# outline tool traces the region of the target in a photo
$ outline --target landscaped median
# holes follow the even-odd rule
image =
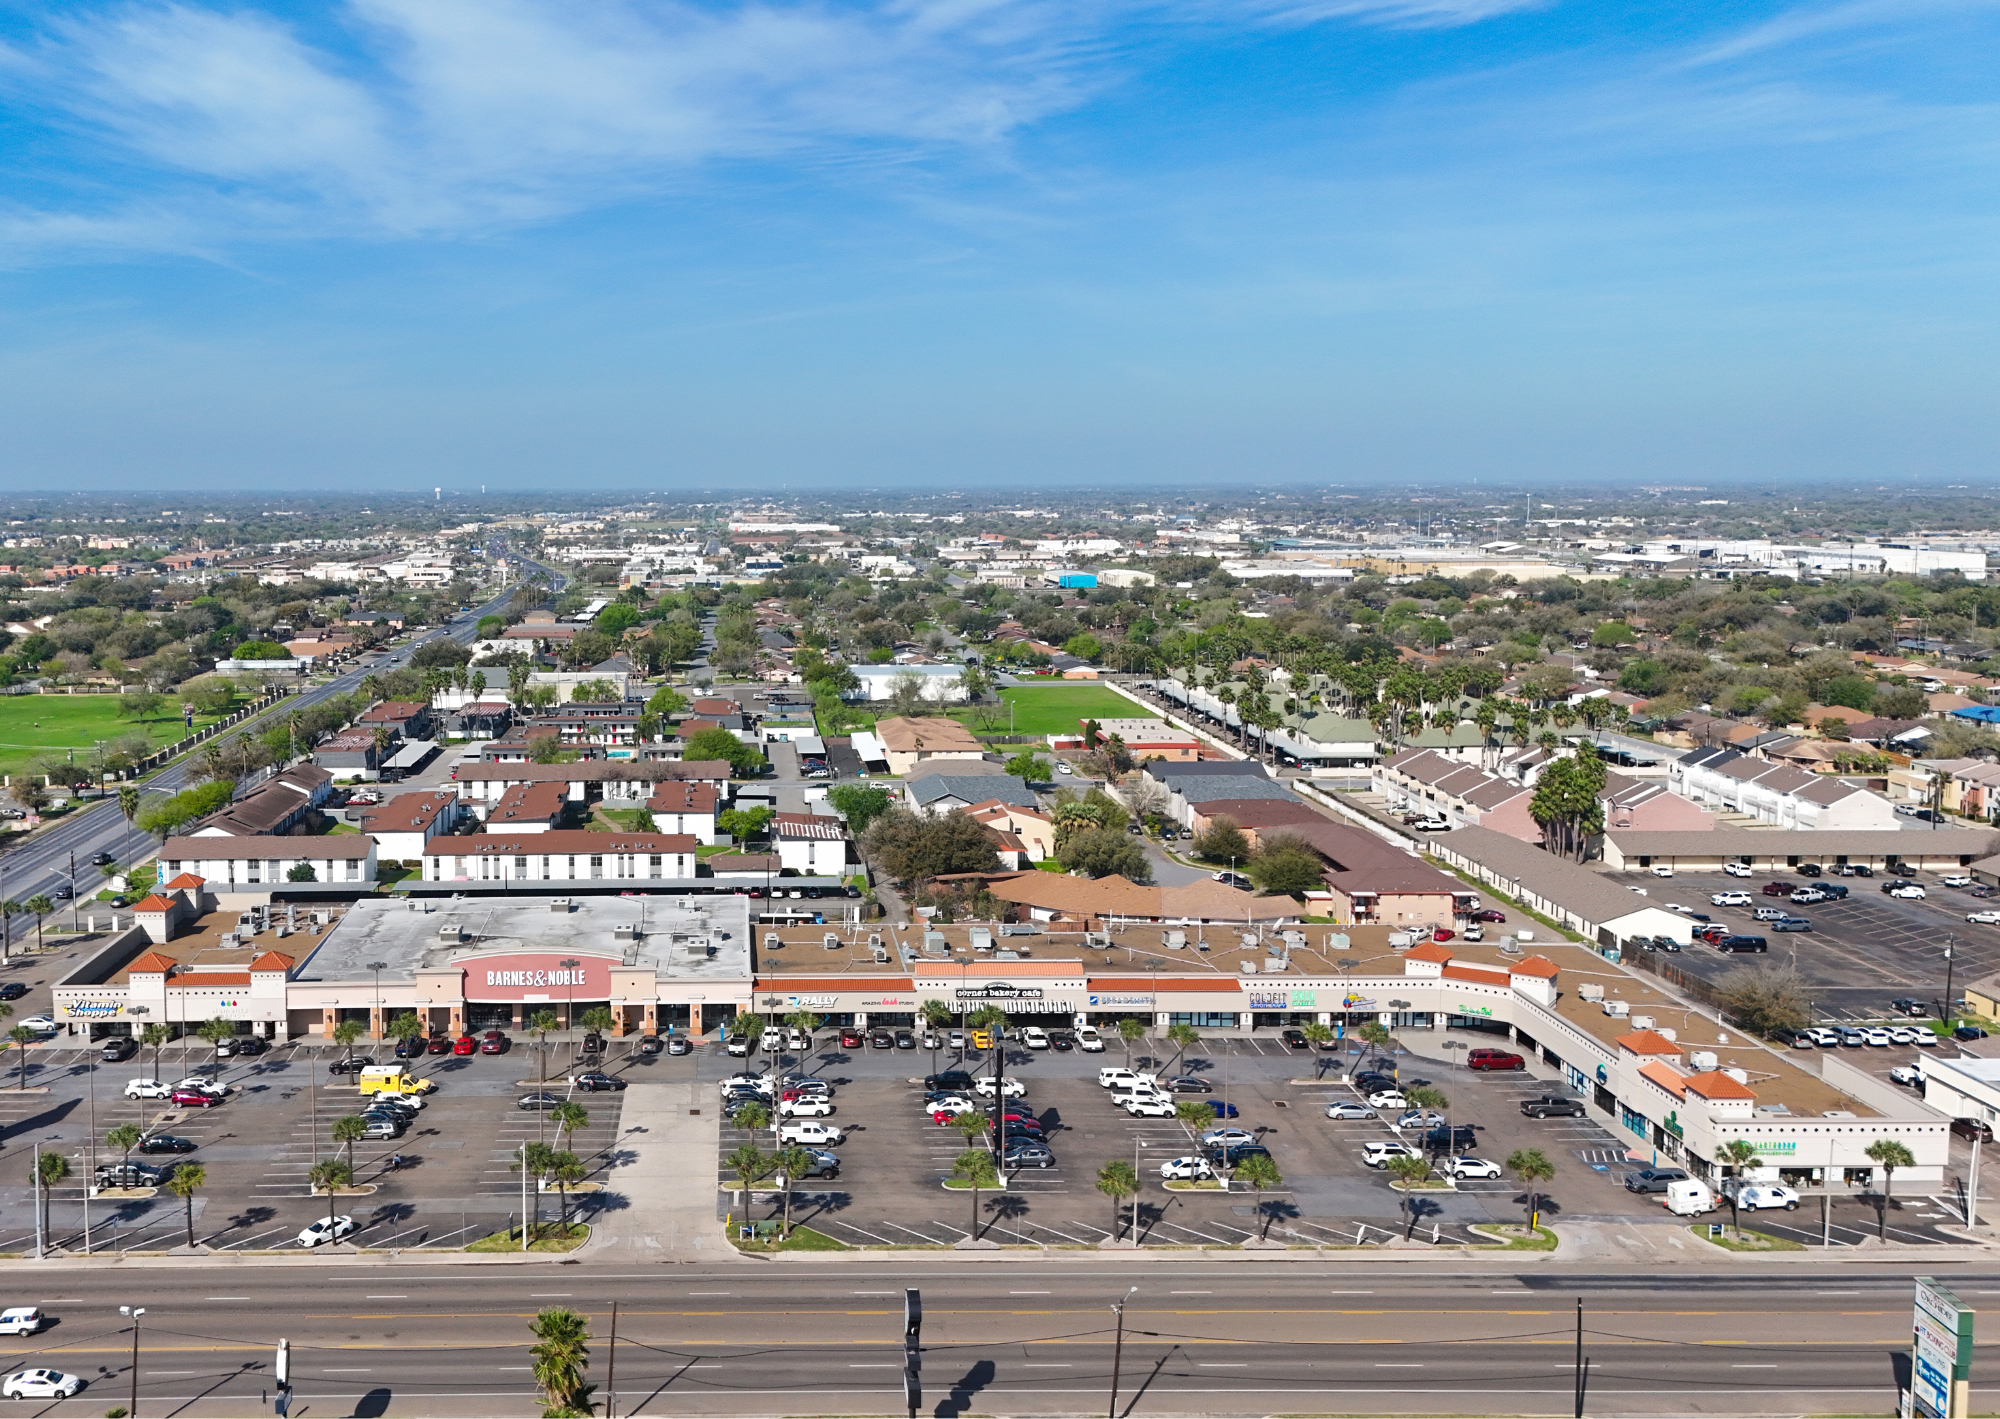
[[[1467,1229],[1474,1235],[1499,1244],[1499,1249],[1515,1251],[1554,1251],[1558,1244],[1557,1234],[1550,1227],[1538,1226],[1530,1233],[1526,1227],[1516,1224],[1473,1223]]]
[[[1700,1239],[1732,1252],[1747,1253],[1802,1251],[1806,1249],[1801,1243],[1750,1229],[1738,1229],[1721,1225],[1704,1223],[1690,1226],[1688,1230]]]

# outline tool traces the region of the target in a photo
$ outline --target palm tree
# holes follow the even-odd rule
[[[153,1080],[157,1083],[160,1073],[160,1051],[164,1044],[170,1040],[172,1031],[165,1023],[155,1022],[144,1025],[140,1035],[141,1046],[151,1047],[154,1052]]]
[[[1539,1196],[1537,1185],[1552,1179],[1556,1174],[1556,1168],[1540,1149],[1519,1149],[1509,1155],[1506,1166],[1528,1186],[1527,1199],[1528,1229],[1533,1231]]]
[[[1175,1117],[1189,1131],[1191,1142],[1198,1137],[1197,1130],[1207,1127],[1215,1121],[1216,1115],[1213,1105],[1202,1101],[1177,1101],[1175,1107]]]
[[[184,1163],[178,1166],[165,1182],[167,1190],[184,1201],[185,1209],[186,1244],[191,1250],[194,1245],[192,1225],[192,1202],[195,1192],[206,1183],[206,1170],[202,1164]]]
[[[339,1189],[353,1183],[353,1169],[346,1161],[339,1159],[326,1159],[314,1166],[309,1174],[313,1190],[325,1190],[329,1199],[329,1234],[336,1216]]]
[[[1118,1233],[1120,1209],[1125,1199],[1135,1196],[1141,1186],[1132,1164],[1121,1158],[1109,1161],[1100,1168],[1095,1180],[1096,1189],[1111,1199],[1114,1225],[1112,1231],[1114,1238]]]
[[[221,1042],[235,1038],[236,1030],[233,1022],[220,1018],[213,1018],[202,1023],[195,1032],[197,1036],[210,1043],[216,1052],[214,1062],[219,1065],[220,1058],[219,1051]]]
[[[1392,1042],[1391,1032],[1377,1020],[1372,1020],[1360,1027],[1356,1033],[1365,1044],[1376,1050],[1388,1050]]]
[[[1262,1192],[1282,1185],[1282,1176],[1273,1158],[1267,1154],[1252,1153],[1243,1157],[1232,1171],[1231,1182],[1239,1179],[1249,1182],[1254,1190],[1253,1214],[1263,1218],[1259,1234],[1261,1240],[1268,1232],[1268,1218],[1262,1213]]]
[[[368,1121],[359,1115],[348,1115],[335,1119],[330,1128],[330,1137],[336,1147],[346,1147],[346,1161],[350,1174],[354,1169],[354,1144],[364,1137],[368,1127]]]
[[[1889,1204],[1893,1173],[1896,1169],[1913,1167],[1915,1162],[1912,1152],[1900,1141],[1893,1139],[1879,1139],[1865,1150],[1865,1155],[1883,1169],[1884,1178],[1882,1205],[1878,1212],[1878,1239],[1886,1240],[1886,1211]]]
[[[569,1225],[567,1221],[567,1188],[587,1180],[589,1173],[587,1165],[572,1150],[554,1153],[545,1172],[547,1180],[555,1183],[559,1191],[559,1223],[558,1236],[564,1239],[569,1238]]]
[[[1431,1086],[1413,1086],[1403,1091],[1406,1099],[1412,1107],[1443,1112],[1449,1108],[1449,1100],[1441,1090]],[[1445,1151],[1454,1152],[1447,1118],[1446,1125],[1447,1129]]]
[[[1178,1065],[1188,1048],[1200,1043],[1200,1035],[1195,1027],[1186,1023],[1177,1023],[1170,1026],[1166,1033],[1167,1039],[1178,1047],[1173,1065]]]
[[[11,942],[9,932],[9,924],[13,918],[23,913],[25,909],[22,903],[16,899],[8,898],[0,902],[0,960],[11,961]]]
[[[1316,1053],[1316,1078],[1323,1077],[1327,1063],[1325,1052],[1335,1041],[1336,1035],[1332,1027],[1316,1021],[1301,1027],[1301,1032]]]
[[[813,1159],[806,1149],[792,1144],[780,1149],[774,1159],[777,1171],[783,1174],[784,1180],[783,1192],[784,1216],[780,1238],[789,1236],[792,1193],[799,1177],[813,1165]]]
[[[584,1107],[570,1100],[566,1100],[548,1112],[549,1119],[557,1125],[556,1142],[560,1144],[566,1132],[573,1137],[575,1133],[588,1125],[589,1113]]]
[[[1717,1149],[1716,1160],[1724,1165],[1738,1182],[1739,1186],[1727,1190],[1732,1212],[1732,1231],[1740,1240],[1740,1184],[1747,1167],[1761,1157],[1755,1144],[1745,1139],[1737,1138],[1724,1143]]]
[[[1431,1170],[1431,1165],[1421,1158],[1406,1156],[1398,1156],[1387,1159],[1387,1169],[1406,1190],[1414,1189],[1415,1185],[1426,1177]],[[1401,1204],[1409,1218],[1406,1230],[1406,1241],[1413,1233],[1418,1214],[1413,1196],[1407,1190]]]
[[[40,1208],[44,1234],[47,1230],[48,1198],[49,1189],[67,1179],[71,1170],[68,1158],[59,1152],[45,1151],[37,1154],[31,1173],[31,1179],[37,1191],[37,1203]]]
[[[584,1031],[601,1035],[608,1033],[612,1028],[615,1018],[612,1011],[606,1006],[595,1006],[582,1013],[579,1019]]]
[[[338,1021],[332,1033],[332,1037],[337,1044],[341,1045],[346,1053],[351,1057],[353,1044],[365,1032],[366,1027],[362,1021],[350,1018]]]
[[[26,906],[28,911],[34,915],[38,951],[43,948],[43,919],[54,910],[54,904],[48,896],[39,894],[27,900]]]
[[[534,1377],[546,1400],[545,1415],[566,1416],[590,1413],[587,1404],[590,1387],[587,1382],[589,1351],[586,1344],[590,1336],[586,1317],[561,1307],[541,1311],[530,1325],[537,1342],[531,1349]]]
[[[745,1194],[746,1215],[749,1203],[748,1194],[752,1186],[771,1170],[772,1158],[752,1142],[747,1142],[740,1145],[723,1158],[724,1164],[735,1172],[739,1187]]]
[[[422,1039],[425,1034],[425,1027],[417,1015],[411,1012],[404,1012],[391,1019],[385,1032],[388,1038],[401,1042]]]
[[[952,1176],[964,1179],[970,1188],[972,1199],[972,1236],[977,1239],[979,1227],[978,1221],[979,1191],[999,1186],[999,1180],[991,1151],[981,1148],[970,1148],[961,1152],[954,1161]]]
[[[1127,1058],[1127,1066],[1130,1070],[1132,1045],[1142,1038],[1146,1032],[1146,1025],[1134,1017],[1124,1017],[1117,1022],[1116,1029],[1119,1036],[1124,1045]]]
[[[25,1091],[26,1046],[36,1038],[36,1032],[24,1025],[17,1025],[7,1032],[7,1039],[14,1044],[18,1052],[20,1069],[19,1086],[21,1090]]]
[[[547,1086],[547,1041],[549,1034],[557,1028],[560,1022],[556,1012],[551,1009],[543,1008],[530,1016],[527,1023],[530,1033],[534,1035],[541,1058],[541,1084]]]
[[[134,1124],[126,1123],[109,1130],[106,1136],[107,1146],[120,1149],[123,1156],[122,1161],[129,1164],[130,1150],[141,1141],[145,1134]]]
[[[932,1074],[938,1073],[938,1044],[944,1028],[949,1022],[952,1013],[942,1000],[932,999],[924,1002],[918,1013],[920,1020],[934,1039],[932,1050],[933,1058]]]

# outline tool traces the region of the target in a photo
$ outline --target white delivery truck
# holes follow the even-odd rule
[[[1698,1216],[1714,1211],[1718,1204],[1714,1193],[1705,1182],[1695,1179],[1684,1179],[1668,1183],[1663,1204],[1673,1214],[1683,1216]]]

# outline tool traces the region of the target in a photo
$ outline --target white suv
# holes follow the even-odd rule
[[[837,1127],[812,1120],[790,1120],[780,1124],[778,1130],[778,1141],[780,1145],[791,1143],[810,1144],[841,1144],[844,1140],[844,1133]]]
[[[1139,1084],[1151,1085],[1157,1082],[1154,1076],[1139,1074],[1123,1067],[1111,1066],[1098,1070],[1097,1081],[1100,1087],[1107,1088],[1122,1086],[1128,1087]]]
[[[1421,1157],[1418,1150],[1406,1144],[1395,1142],[1373,1142],[1365,1145],[1363,1152],[1363,1161],[1366,1166],[1373,1168],[1384,1168],[1391,1157]]]
[[[156,1100],[170,1098],[173,1091],[171,1086],[159,1080],[153,1079],[136,1079],[129,1082],[124,1092],[126,1098],[134,1100]]]
[[[1710,900],[1713,906],[1743,906],[1751,904],[1752,899],[1749,893],[1744,891],[1727,891],[1712,894]]]
[[[1749,865],[1738,862],[1724,862],[1722,870],[1728,875],[1747,878],[1753,875],[1753,870]]]
[[[1035,1026],[1026,1026],[1021,1033],[1021,1043],[1031,1050],[1045,1050],[1050,1048],[1050,1039],[1042,1028]]]

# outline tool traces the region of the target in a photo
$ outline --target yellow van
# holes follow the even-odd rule
[[[436,1087],[434,1081],[409,1074],[404,1064],[365,1066],[357,1080],[360,1093],[366,1095],[386,1093],[400,1095],[427,1093]]]

